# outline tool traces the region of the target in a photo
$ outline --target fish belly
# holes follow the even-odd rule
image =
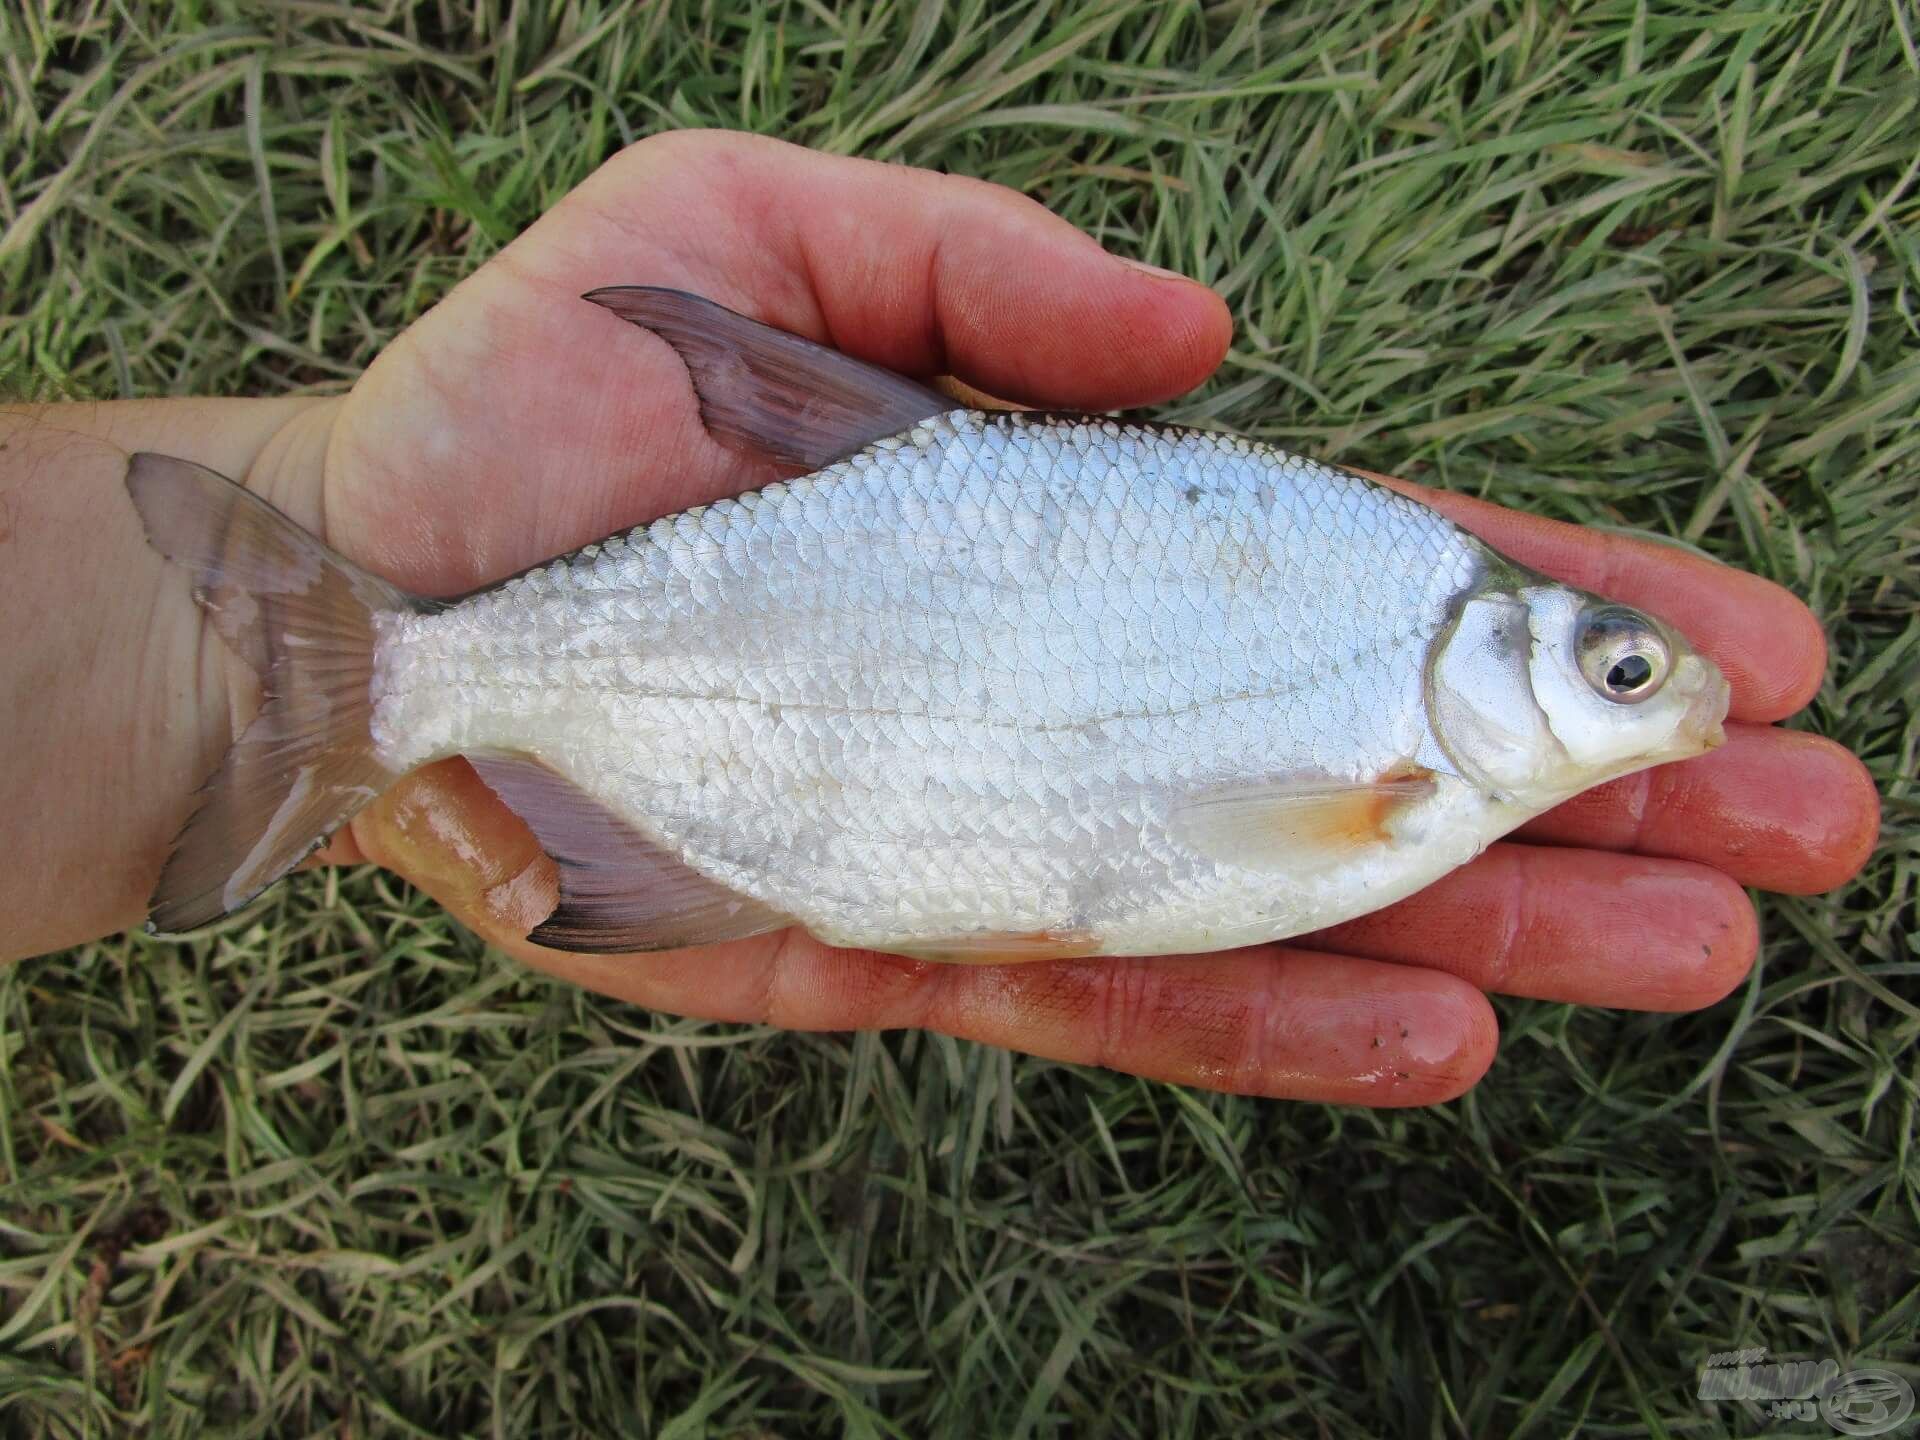
[[[1029,936],[1092,953],[1147,953],[1272,939],[1333,922],[1411,892],[1472,853],[1493,833],[1485,799],[1452,777],[1429,732],[1423,688],[1427,650],[1483,564],[1467,537],[1425,508],[1339,471],[1234,437],[1108,422],[954,411],[804,479],[677,515],[590,547],[436,614],[396,616],[380,639],[374,732],[385,762],[401,770],[447,754],[502,749],[534,755],[704,875],[772,907],[834,943],[936,951],[953,940]],[[1237,856],[1194,845],[1180,821],[1199,796],[1315,781],[1368,782],[1411,764],[1441,772],[1418,814],[1375,841]]]

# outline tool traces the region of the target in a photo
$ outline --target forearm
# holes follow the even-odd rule
[[[193,793],[254,703],[251,678],[204,625],[185,576],[149,549],[122,485],[128,453],[144,448],[191,459],[248,483],[306,524],[315,524],[330,400],[180,400],[0,407],[0,611],[10,622],[0,661],[0,727],[8,742],[0,782],[0,961],[40,953],[137,923],[173,832],[186,816]]]

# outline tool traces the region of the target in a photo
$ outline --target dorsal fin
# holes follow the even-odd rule
[[[703,297],[664,287],[620,286],[597,289],[582,297],[671,343],[690,373],[705,427],[719,440],[755,451],[777,463],[814,471],[851,455],[877,440],[902,433],[921,420],[959,407],[928,387],[793,334],[747,318]]]
[[[700,874],[665,851],[544,764],[523,754],[484,752],[467,755],[484,782],[529,825],[558,868],[561,896],[554,913],[527,936],[534,943],[575,953],[619,953],[682,948],[747,937],[787,927],[791,919]]]

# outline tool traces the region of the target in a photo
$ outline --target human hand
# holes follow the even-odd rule
[[[1720,666],[1734,689],[1725,748],[1589,791],[1409,901],[1311,938],[1213,955],[950,967],[825,947],[798,930],[697,950],[629,957],[571,956],[524,942],[553,900],[553,871],[526,830],[460,760],[417,772],[360,815],[329,855],[382,862],[420,885],[491,942],[547,972],[659,1010],[820,1030],[919,1026],[1064,1059],[1247,1093],[1377,1104],[1431,1103],[1469,1088],[1491,1062],[1497,1028],[1484,991],[1631,1008],[1684,1010],[1719,1000],[1750,968],[1757,930],[1742,884],[1804,893],[1837,885],[1863,863],[1877,830],[1877,799],[1862,766],[1831,742],[1770,727],[1805,703],[1820,683],[1826,655],[1818,624],[1793,596],[1767,582],[1678,552],[1405,486],[1521,562],[1668,618]],[[391,345],[343,401],[305,411],[251,482],[364,566],[424,594],[456,594],[641,521],[765,482],[774,472],[708,438],[673,352],[577,298],[598,285],[676,286],[907,374],[951,373],[991,393],[1059,408],[1112,409],[1162,399],[1196,385],[1223,357],[1231,327],[1223,303],[1199,285],[1129,267],[1022,197],[977,182],[828,157],[749,137],[694,133],[652,138],[618,156]]]

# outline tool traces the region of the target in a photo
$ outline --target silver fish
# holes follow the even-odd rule
[[[956,960],[1201,951],[1287,937],[1380,908],[1430,883],[1530,817],[1603,780],[1718,745],[1729,693],[1717,669],[1660,621],[1526,571],[1420,504],[1345,471],[1230,435],[1106,419],[958,409],[935,392],[679,292],[624,286],[587,297],[670,341],[686,362],[710,431],[812,473],[613,536],[450,605],[420,600],[355,569],[256,498],[186,461],[135,456],[127,484],[156,548],[195,571],[198,595],[228,640],[267,661],[265,706],[205,789],[159,880],[151,924],[185,930],[245,904],[400,774],[459,753],[531,827],[559,866],[561,901],[530,938],[561,949],[616,952],[692,945],[800,925],[829,943]]]

